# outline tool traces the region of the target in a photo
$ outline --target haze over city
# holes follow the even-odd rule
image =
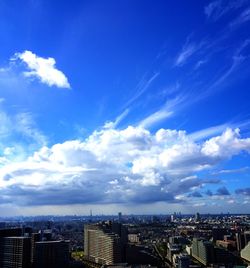
[[[87,214],[92,210],[94,214],[117,214],[120,210],[124,214],[166,214],[176,212],[187,213],[249,213],[250,205],[250,122],[249,118],[250,50],[250,4],[248,0],[182,1],[145,1],[139,0],[117,1],[59,1],[39,0],[13,1],[1,0],[0,5],[0,204],[1,216]]]

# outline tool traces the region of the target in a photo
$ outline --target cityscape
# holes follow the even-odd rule
[[[197,212],[195,215],[183,215],[179,212],[171,215],[123,215],[120,211],[118,215],[106,216],[102,215],[94,216],[54,216],[32,217],[19,219],[13,218],[1,222],[0,237],[0,267],[17,267],[23,268],[34,267],[45,268],[94,267],[114,267],[118,268],[129,267],[141,268],[152,267],[184,268],[221,267],[247,267],[250,263],[250,215],[221,214],[217,215],[204,215]]]
[[[0,268],[148,268],[246,268],[250,266],[250,0],[60,0],[0,0]]]

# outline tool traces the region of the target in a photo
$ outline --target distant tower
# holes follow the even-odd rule
[[[174,215],[173,213],[170,218],[171,218],[171,222],[174,222],[176,219],[176,213],[174,211]]]
[[[121,223],[122,221],[122,213],[120,211],[118,214],[118,222]]]
[[[201,214],[197,212],[195,216],[195,221],[198,221],[196,222],[200,221],[200,217],[201,219],[200,215]]]
[[[92,209],[90,209],[90,217],[89,222],[92,222]]]

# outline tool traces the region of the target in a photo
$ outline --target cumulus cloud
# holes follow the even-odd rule
[[[216,195],[223,196],[224,196],[230,195],[230,193],[226,187],[221,187],[217,189]]]
[[[239,194],[247,196],[250,196],[250,187],[246,187],[248,188],[241,188],[234,191],[236,192],[234,193]]]
[[[189,197],[201,198],[202,196],[202,194],[200,192],[196,191],[194,192],[190,194],[189,193]]]
[[[217,184],[221,181],[217,179],[201,179],[196,173],[209,169],[243,151],[250,152],[250,138],[241,139],[239,130],[226,129],[220,136],[211,138],[201,143],[196,143],[189,137],[185,131],[181,131],[166,129],[160,129],[155,134],[141,127],[130,127],[120,130],[109,128],[93,132],[85,141],[75,140],[68,141],[48,147],[44,146],[25,161],[5,164],[0,168],[0,190],[1,202],[12,202],[15,196],[15,203],[25,205],[59,204],[114,203],[148,203],[164,201],[171,203],[181,203],[185,201],[185,197],[199,197],[200,190],[209,184]],[[227,195],[229,191],[225,188],[219,188],[216,195]]]
[[[30,51],[27,50],[22,53],[16,53],[13,59],[12,60],[20,59],[23,63],[24,62],[27,66],[28,71],[25,71],[24,74],[27,77],[34,77],[38,79],[43,83],[47,84],[49,86],[55,86],[61,88],[70,88],[70,85],[67,78],[64,73],[56,68],[56,63],[55,59],[51,57],[47,58],[43,58],[38,56],[34,53]]]
[[[208,196],[213,196],[213,194],[211,190],[208,190],[204,193]]]

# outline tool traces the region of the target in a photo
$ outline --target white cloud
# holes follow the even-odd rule
[[[46,84],[49,86],[55,86],[61,88],[70,88],[70,85],[67,78],[62,71],[58,70],[55,65],[56,63],[55,59],[50,57],[48,58],[43,58],[38,56],[32,52],[27,50],[22,53],[16,53],[13,59],[12,60],[20,59],[22,61],[27,64],[28,71],[24,72],[25,77],[34,77],[38,78],[41,82]]]
[[[233,155],[237,154],[243,150],[250,152],[250,138],[242,139],[240,139],[240,131],[239,129],[231,130],[233,129],[228,129],[220,136],[214,137],[209,140],[205,142],[201,150],[204,155],[221,158],[225,159],[232,156]]]
[[[217,179],[201,179],[197,176],[197,172],[209,169],[243,151],[250,152],[250,138],[241,139],[239,130],[226,129],[221,135],[209,139],[201,143],[197,143],[188,136],[185,131],[162,129],[153,134],[141,127],[130,127],[122,130],[108,129],[97,130],[84,141],[75,140],[69,141],[49,147],[44,146],[25,161],[13,163],[4,163],[0,170],[0,193],[2,197],[1,203],[12,202],[15,195],[15,203],[21,205],[51,205],[97,203],[101,204],[110,203],[148,203],[164,201],[171,203],[183,202],[184,198],[180,199],[180,195],[186,197],[186,203],[192,196],[191,192],[199,190],[209,183],[216,184],[221,182]]]

